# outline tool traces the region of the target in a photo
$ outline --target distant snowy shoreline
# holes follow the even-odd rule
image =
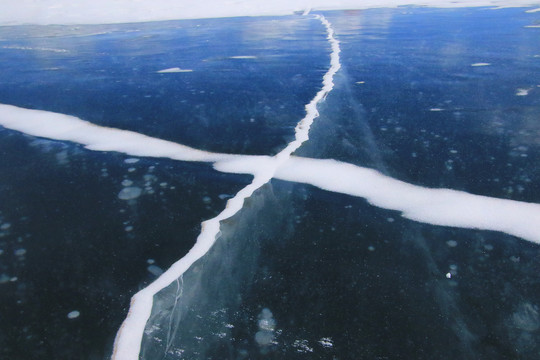
[[[66,25],[85,24],[105,24],[205,18],[214,18],[248,16],[270,16],[291,15],[295,13],[307,13],[318,10],[356,10],[374,8],[392,8],[400,6],[423,6],[445,8],[470,7],[540,7],[540,1],[524,0],[343,0],[336,1],[322,0],[276,0],[271,2],[263,0],[242,0],[236,1],[210,0],[202,2],[197,5],[191,2],[168,0],[143,1],[117,0],[74,1],[62,0],[46,0],[42,1],[20,0],[4,0],[0,17],[0,26],[29,24],[40,25],[62,24]],[[529,9],[534,11],[539,9]]]

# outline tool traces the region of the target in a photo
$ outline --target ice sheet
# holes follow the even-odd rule
[[[216,162],[215,168],[222,171],[256,175],[253,183],[233,198],[224,212],[217,217],[203,224],[202,241],[190,254],[174,265],[163,279],[162,284],[175,280],[191,263],[205,254],[219,230],[219,221],[234,215],[243,205],[243,200],[273,177],[285,180],[306,183],[328,190],[365,198],[373,205],[402,212],[404,216],[417,221],[440,225],[501,231],[539,243],[540,205],[485,197],[447,189],[431,189],[409,184],[390,178],[372,170],[337,161],[296,158],[289,157],[308,136],[309,123],[317,116],[316,104],[331,90],[333,73],[328,72],[324,80],[325,92],[320,92],[306,108],[308,115],[299,124],[296,130],[297,139],[275,158],[243,156],[205,152],[178,144],[153,138],[130,131],[101,127],[67,115],[18,108],[7,105],[0,105],[0,122],[6,127],[36,136],[79,143],[91,150],[104,151],[117,151],[136,156],[165,157],[178,160]],[[135,298],[131,314],[143,313],[152,306],[152,297],[161,285],[145,289]],[[137,339],[128,339],[124,346],[135,349],[138,345]],[[339,68],[339,61],[333,57],[331,70]],[[339,52],[336,41],[332,46],[335,54]],[[122,329],[130,331],[134,328],[128,324]],[[479,63],[472,66],[487,65]],[[175,70],[180,68],[164,69]]]

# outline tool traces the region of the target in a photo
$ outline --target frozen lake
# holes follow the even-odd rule
[[[116,335],[130,308],[130,298],[188,253],[198,239],[203,221],[222,218],[214,245],[153,297],[150,318],[143,325],[140,359],[536,359],[540,351],[540,72],[539,11],[479,8],[447,9],[407,8],[319,12],[307,15],[189,20],[110,25],[0,27],[0,234],[0,357],[14,359],[109,359]],[[321,95],[308,137],[290,157],[284,149],[309,128],[294,129],[306,115],[306,105]],[[235,212],[226,218],[221,214],[254,179],[265,178],[267,169],[274,169]],[[125,324],[120,339],[130,339],[138,330]],[[120,346],[114,359],[125,359]]]

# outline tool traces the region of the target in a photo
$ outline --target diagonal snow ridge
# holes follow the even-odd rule
[[[207,253],[216,241],[220,231],[220,222],[231,217],[241,210],[246,199],[250,197],[253,193],[271,180],[280,166],[284,164],[291,156],[308,138],[309,129],[315,118],[319,116],[317,104],[323,100],[334,87],[333,78],[341,66],[339,56],[339,43],[334,37],[334,32],[329,22],[322,15],[314,15],[326,27],[327,38],[331,45],[330,67],[323,78],[323,86],[317,93],[310,103],[306,105],[306,115],[297,125],[295,129],[295,139],[267,163],[267,167],[261,168],[255,173],[252,182],[236,194],[233,198],[229,199],[225,208],[219,215],[202,223],[202,228],[194,246],[185,256],[176,262],[156,280],[148,286],[137,293],[132,297],[130,310],[117,335],[111,360],[138,360],[145,327],[151,314],[153,303],[153,296],[175,281],[197,261]]]

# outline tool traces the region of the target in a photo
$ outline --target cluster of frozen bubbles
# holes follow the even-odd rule
[[[15,246],[13,250],[13,254],[20,263],[24,263],[26,258],[27,252],[26,248],[22,247],[23,240],[23,236],[17,236],[16,239]],[[0,239],[12,237],[14,235],[11,230],[12,230],[12,225],[10,222],[4,221],[0,214]],[[19,281],[19,276],[9,275],[5,272],[0,272],[0,285],[11,283]],[[75,319],[80,316],[80,312],[77,310],[73,310],[68,313],[67,316],[68,319]],[[4,256],[4,249],[0,248],[0,256]],[[31,237],[27,233],[25,237]],[[2,242],[3,246],[8,243]],[[23,217],[22,220],[27,219],[26,217]],[[15,265],[15,270],[17,267]]]
[[[122,200],[132,200],[138,198],[143,192],[142,188],[137,186],[133,186],[133,181],[125,178],[122,182],[123,189],[118,193],[118,198]],[[127,164],[136,164],[139,160],[135,158],[129,158],[124,161]],[[131,168],[127,171],[132,172],[136,169]]]
[[[258,329],[259,329],[255,335],[255,340],[259,346],[266,346],[270,345],[274,343],[276,322],[271,311],[267,308],[263,308],[261,312],[258,317]]]
[[[0,217],[0,238],[4,238],[10,233],[11,223],[7,222],[2,223],[2,219]],[[0,273],[0,284],[3,284],[16,281],[19,279],[15,276],[11,276],[6,273]],[[19,258],[23,258],[27,251],[23,248],[14,250],[14,255]],[[4,250],[0,247],[0,255],[4,255]]]
[[[157,176],[153,174],[155,167],[154,165],[148,167],[147,171],[142,177],[142,181],[138,181],[139,184],[136,184],[126,176],[121,183],[122,187],[117,196],[119,200],[129,201],[134,200],[145,194],[151,195],[157,192],[161,195],[164,195],[163,190],[169,189],[174,191],[176,187],[170,185],[166,182],[158,182]],[[131,166],[127,170],[128,174],[133,174],[139,170],[134,165],[140,161],[136,158],[127,158],[123,162]],[[107,169],[102,169],[103,176],[108,176]],[[203,197],[203,202],[206,202]]]

